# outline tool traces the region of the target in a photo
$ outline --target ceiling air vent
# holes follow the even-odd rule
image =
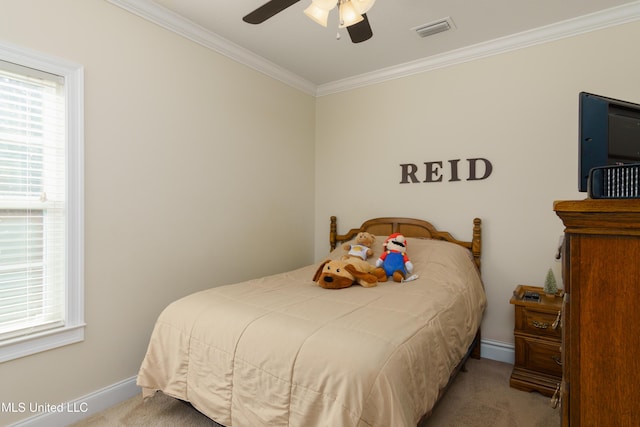
[[[442,32],[450,30],[455,29],[455,25],[450,17],[442,19],[412,28],[411,30],[415,32],[419,37],[423,38]]]

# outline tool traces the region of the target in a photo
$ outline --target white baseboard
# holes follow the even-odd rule
[[[91,393],[79,399],[60,405],[48,412],[35,415],[10,426],[11,427],[63,427],[91,416],[141,393],[141,389],[136,384],[135,376]],[[481,357],[511,364],[514,363],[515,356],[514,345],[502,342],[489,340],[481,340]],[[59,407],[63,410],[58,411]]]
[[[515,358],[515,349],[513,344],[506,343],[498,341],[486,340],[481,340],[481,357],[498,361],[511,364],[514,364]]]
[[[135,376],[112,385],[96,391],[73,401],[49,407],[44,407],[44,412],[42,412],[11,425],[9,427],[61,427],[69,425],[96,414],[108,408],[124,401],[141,393],[141,389],[136,385],[136,377]],[[25,403],[24,408],[27,412],[31,410],[29,403]]]

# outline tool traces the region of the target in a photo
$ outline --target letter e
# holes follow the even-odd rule
[[[440,172],[441,167],[442,169],[442,164],[441,160],[436,162],[425,162],[426,170],[426,177],[424,182],[441,182],[443,178]]]

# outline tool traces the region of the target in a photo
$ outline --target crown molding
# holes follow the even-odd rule
[[[429,71],[500,54],[569,37],[635,21],[640,19],[640,0],[632,3],[583,16],[527,31],[492,40],[456,50],[364,74],[332,82],[318,86],[316,96],[323,96]]]
[[[151,22],[225,56],[235,61],[245,65],[310,95],[316,95],[316,85],[311,82],[272,62],[184,18],[161,6],[146,0],[107,0],[107,1]]]
[[[503,53],[635,21],[640,20],[640,0],[630,3],[557,23],[440,54],[321,85],[317,85],[238,45],[154,3],[144,0],[106,0],[111,3],[145,19],[284,83],[305,93],[315,96],[323,96],[421,73]]]

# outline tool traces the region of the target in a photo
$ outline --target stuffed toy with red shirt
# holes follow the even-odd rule
[[[385,282],[389,276],[396,282],[402,282],[408,273],[412,273],[413,269],[413,265],[406,254],[407,248],[407,241],[405,236],[400,233],[392,233],[386,240],[384,244],[384,251],[376,262],[376,266],[380,269],[384,270],[385,275],[384,279],[378,279],[378,281]]]

